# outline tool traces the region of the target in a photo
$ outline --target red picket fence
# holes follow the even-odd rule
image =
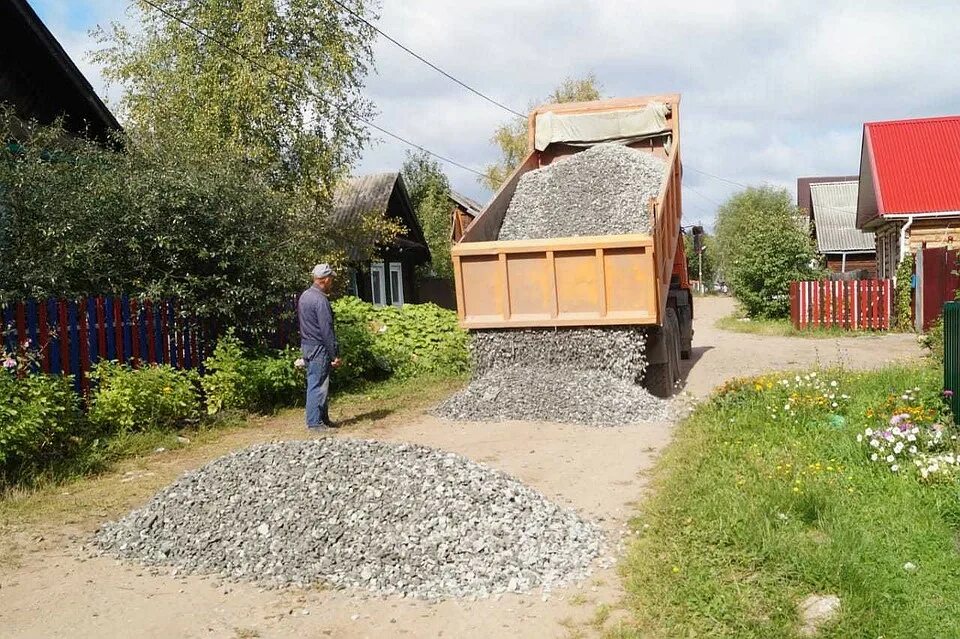
[[[170,300],[143,300],[126,296],[108,297],[101,296],[74,300],[32,300],[0,306],[0,342],[8,352],[15,353],[29,341],[29,350],[36,354],[42,372],[72,374],[78,391],[86,393],[88,381],[85,374],[93,365],[102,360],[115,360],[137,367],[144,363],[164,363],[182,369],[198,368],[213,345],[213,331],[207,330],[182,312],[177,302]]]
[[[833,327],[851,330],[889,330],[891,321],[893,300],[893,288],[891,279],[877,280],[831,281],[800,281],[791,283],[790,294],[792,323],[798,329],[817,327]]]

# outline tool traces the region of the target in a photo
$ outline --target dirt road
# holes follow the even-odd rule
[[[147,500],[156,488],[223,451],[266,439],[304,437],[299,415],[294,414],[225,437],[219,446],[147,458],[139,469],[79,483],[63,491],[80,491],[59,498],[84,504],[83,510],[66,508],[58,523],[29,523],[2,531],[22,553],[12,567],[0,564],[0,637],[225,637],[544,637],[589,636],[618,622],[619,581],[614,569],[598,571],[585,583],[555,593],[545,601],[539,594],[478,601],[448,601],[436,604],[398,599],[362,599],[349,593],[318,590],[263,591],[252,585],[223,583],[210,579],[153,575],[137,567],[101,558],[87,560],[80,546],[99,523]],[[410,441],[456,451],[511,473],[555,499],[603,522],[614,539],[622,534],[635,502],[643,497],[647,472],[670,439],[672,424],[660,423],[608,429],[530,423],[452,424],[439,422],[416,412],[406,412],[348,429],[343,435]],[[875,367],[891,360],[915,358],[920,354],[912,336],[893,336],[816,340],[741,335],[717,330],[712,323],[733,310],[729,299],[699,300],[693,358],[686,367],[688,392],[701,396],[728,378],[778,369],[840,364],[850,367]],[[123,485],[122,497],[98,504],[97,497]],[[604,605],[614,608],[608,618]]]

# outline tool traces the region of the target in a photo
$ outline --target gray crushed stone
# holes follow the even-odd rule
[[[474,376],[483,376],[492,368],[507,366],[549,369],[563,367],[578,370],[599,370],[625,382],[642,383],[646,363],[646,332],[640,327],[618,326],[619,327],[536,329],[480,330],[471,332],[470,346]]]
[[[623,326],[606,328],[522,329],[472,331],[473,379],[468,386],[436,407],[433,414],[447,419],[473,421],[526,420],[609,426],[668,419],[668,404],[641,387],[646,366],[644,329]],[[647,152],[613,144],[601,144],[521,176],[500,231],[499,240],[509,240],[634,233],[650,232],[649,199],[658,195],[668,164]]]
[[[481,375],[473,378],[467,387],[445,400],[434,409],[434,414],[445,419],[464,421],[504,421],[523,420],[578,424],[593,426],[617,426],[665,420],[669,419],[669,403],[650,394],[645,388],[602,371],[585,369],[512,366],[490,368]]]
[[[499,240],[512,240],[634,233],[650,232],[649,200],[658,196],[667,168],[666,162],[650,153],[615,144],[599,144],[542,168],[528,172],[520,178],[499,233]]]
[[[255,581],[268,586],[317,584],[419,598],[480,597],[541,588],[546,590],[587,577],[593,561],[605,552],[601,529],[507,475],[456,454],[416,445],[330,437],[312,440],[261,444],[223,457],[187,474],[157,494],[149,503],[120,520],[104,525],[93,540],[98,552],[180,571]]]

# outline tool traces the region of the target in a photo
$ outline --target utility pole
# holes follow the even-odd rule
[[[703,229],[702,225],[699,224],[692,227],[692,231],[694,247],[698,257],[698,284],[701,294],[705,293],[705,289],[702,277],[702,254],[705,247],[702,241]]]

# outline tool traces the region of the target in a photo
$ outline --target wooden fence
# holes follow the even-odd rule
[[[72,374],[78,390],[86,393],[88,381],[85,373],[100,360],[116,360],[136,367],[144,363],[164,363],[182,369],[198,368],[212,347],[214,331],[202,327],[183,313],[177,302],[169,300],[155,301],[118,296],[63,300],[27,301],[0,306],[0,341],[7,352],[16,353],[28,342],[28,349],[36,355],[42,372]]]
[[[890,330],[893,302],[893,283],[890,279],[850,281],[806,281],[792,282],[790,290],[791,316],[794,326],[798,329],[817,327],[832,327],[850,330]]]

